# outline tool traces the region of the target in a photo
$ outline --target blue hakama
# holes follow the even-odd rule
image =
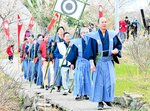
[[[91,101],[96,102],[103,102],[101,101],[108,102],[112,102],[114,99],[114,95],[115,83],[116,79],[115,74],[113,62],[114,61],[116,61],[117,58],[116,57],[121,57],[121,53],[120,50],[122,49],[122,45],[120,41],[114,32],[107,30],[104,37],[99,29],[97,32],[93,32],[86,35],[87,36],[90,38],[88,42],[88,44],[84,52],[84,58],[85,58],[89,60],[94,60],[94,64],[96,65],[96,70],[97,71],[93,72],[93,77],[92,92],[90,98]],[[119,53],[117,55],[112,55],[112,50],[115,49],[116,47],[119,51]],[[115,60],[114,60],[114,56],[115,56]]]

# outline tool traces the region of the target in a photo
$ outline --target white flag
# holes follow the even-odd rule
[[[57,2],[55,6],[54,10],[60,13],[64,14],[68,16],[76,19],[79,20],[81,15],[84,8],[84,6],[85,4],[77,0],[57,0]]]

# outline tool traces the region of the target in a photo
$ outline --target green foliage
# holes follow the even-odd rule
[[[66,17],[65,20],[67,23],[69,27],[73,27],[77,25],[78,23],[78,21],[76,19],[68,17]],[[79,25],[83,27],[85,24],[84,25],[84,20],[80,20]]]
[[[29,10],[31,14],[32,12],[32,15],[35,19],[39,26],[44,27],[42,28],[46,27],[47,27],[47,26],[51,20],[53,16],[52,13],[52,9],[49,8],[49,5],[44,2],[42,2],[42,5],[39,1],[38,3],[39,0],[29,0],[31,2],[27,2],[29,1],[27,0],[24,0],[23,3]]]
[[[74,19],[69,17],[66,17],[66,21],[69,27],[71,27],[72,25],[72,27],[77,25],[77,20]]]

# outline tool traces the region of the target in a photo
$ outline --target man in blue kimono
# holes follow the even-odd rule
[[[99,22],[100,22],[98,26],[100,26],[99,27],[98,31],[89,33],[85,35],[89,38],[88,44],[84,52],[84,58],[90,60],[91,70],[93,73],[93,81],[92,92],[90,98],[91,101],[94,102],[98,102],[98,110],[102,110],[104,107],[104,102],[109,106],[111,107],[112,105],[111,103],[114,99],[115,80],[115,73],[113,61],[114,62],[120,63],[119,62],[117,57],[121,57],[121,53],[122,45],[117,35],[118,34],[113,31],[111,31],[107,30],[107,22],[105,17],[102,17]]]
[[[60,92],[60,89],[62,85],[62,79],[61,75],[62,74],[58,75],[57,80],[56,78],[59,68],[59,59],[55,57],[54,53],[53,55],[54,63],[54,80],[56,80],[55,84],[54,84],[57,88],[57,92]],[[56,40],[53,41],[52,45],[54,46],[54,50],[53,51],[56,49],[57,45],[56,43],[65,41],[63,39],[63,35],[65,31],[64,27],[60,26],[59,28],[58,26],[57,33]]]
[[[40,44],[43,40],[44,36],[42,34],[38,34],[36,43],[35,44],[35,53],[34,57],[35,69],[35,73],[34,71],[35,75],[34,81],[36,84],[36,85],[41,87],[43,82],[43,79],[42,74],[43,76],[42,71],[42,64],[41,55],[40,48]]]
[[[84,99],[86,100],[90,98],[87,96],[90,96],[91,90],[90,73],[90,66],[89,61],[83,58],[83,52],[86,46],[86,43],[84,39],[83,40],[85,32],[82,29],[81,31],[81,37],[83,38],[78,38],[71,40],[71,44],[72,44],[71,48],[68,54],[66,59],[70,62],[71,62],[71,66],[74,70],[75,67],[74,74],[74,88],[73,92],[74,96],[76,96],[75,100],[80,100]]]
[[[27,79],[27,62],[28,62],[26,58],[25,59],[26,55],[25,51],[26,53],[25,48],[25,47],[27,43],[27,39],[26,37],[21,45],[21,46],[20,50],[21,48],[20,53],[20,61],[22,64],[22,70],[24,73],[24,79]]]
[[[26,57],[25,57],[27,61],[27,80],[31,81],[33,73],[33,64],[34,52],[34,48],[33,39],[30,35],[30,37],[28,37],[28,42],[25,47],[25,49]]]
[[[61,66],[63,59],[64,61],[64,62],[61,69],[60,74],[56,74],[59,75],[61,74],[62,78],[62,85],[64,90],[63,95],[67,95],[69,90],[69,65],[70,65],[69,61],[66,61],[66,55],[67,49],[69,45],[70,40],[70,36],[69,32],[65,32],[64,35],[64,42],[61,42],[57,43],[57,46],[54,52],[54,56],[58,59],[59,59],[59,66]]]

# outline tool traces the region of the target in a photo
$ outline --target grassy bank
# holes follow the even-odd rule
[[[128,92],[142,94],[144,95],[144,101],[148,102],[150,105],[150,72],[146,75],[139,71],[137,67],[135,65],[126,63],[122,63],[118,65],[116,64],[115,63],[116,73],[116,89],[115,94],[116,96],[120,96],[123,95],[124,92]]]

